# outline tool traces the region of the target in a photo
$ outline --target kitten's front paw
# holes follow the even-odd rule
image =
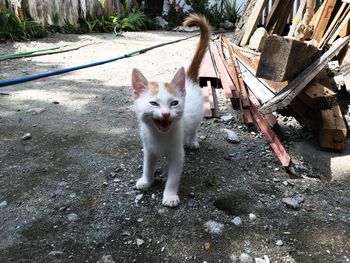
[[[149,188],[152,184],[153,182],[142,177],[141,178],[137,180],[136,184],[136,188],[139,189],[144,189]]]
[[[186,148],[190,149],[195,150],[199,149],[199,145],[198,141],[196,141],[188,143],[184,146],[186,146]]]
[[[179,196],[175,194],[176,195],[164,195],[163,197],[162,204],[165,206],[171,207],[175,207],[179,205],[180,201]]]

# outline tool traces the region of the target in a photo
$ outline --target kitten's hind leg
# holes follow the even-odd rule
[[[162,204],[169,207],[177,207],[180,202],[180,200],[178,194],[178,190],[180,182],[180,178],[182,173],[184,161],[184,150],[181,146],[180,148],[176,149],[170,154],[169,159],[169,165],[168,176],[163,196]]]
[[[136,188],[139,189],[143,189],[148,188],[153,184],[154,180],[154,174],[156,166],[157,160],[157,156],[153,153],[144,148],[144,155],[143,170],[143,174],[141,178],[137,180],[136,184]]]

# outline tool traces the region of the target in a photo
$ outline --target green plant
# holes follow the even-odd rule
[[[223,0],[223,15],[224,19],[228,20],[233,23],[237,23],[235,22],[238,21],[240,17],[241,9],[242,5],[238,7],[236,7],[236,0]]]
[[[139,31],[149,29],[150,27],[154,27],[154,22],[142,12],[141,11],[137,9],[133,9],[130,13],[118,14],[114,16],[113,17],[112,21],[114,25],[116,31]]]
[[[10,10],[2,7],[0,7],[0,22],[1,20],[0,27],[0,37],[13,40],[29,40],[43,37],[47,36],[47,30],[33,20],[30,16],[26,15],[23,19],[20,18],[14,13]]]
[[[188,14],[187,12],[184,12],[183,7],[174,0],[170,0],[172,1],[168,1],[169,9],[166,15],[164,15],[165,20],[168,22],[168,26],[169,28],[173,28],[177,26],[181,25],[185,18]]]

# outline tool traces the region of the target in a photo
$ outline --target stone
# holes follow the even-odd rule
[[[102,258],[101,263],[115,263],[114,259],[113,259],[112,255],[104,255]]]
[[[168,26],[168,22],[163,18],[160,16],[156,16],[155,21],[156,19],[157,24],[163,29],[167,27]]]
[[[229,115],[225,115],[221,117],[221,120],[225,122],[228,122],[233,120],[234,118],[235,117],[231,114],[227,114]]]
[[[257,51],[261,51],[263,49],[265,41],[268,36],[268,34],[265,28],[263,27],[259,27],[261,28],[256,29],[251,38],[250,37],[249,46],[250,48]]]
[[[205,229],[211,234],[221,234],[223,232],[224,226],[222,223],[219,223],[213,220],[210,220],[204,224]]]
[[[230,221],[237,226],[242,224],[242,219],[241,218],[237,216],[238,217],[236,217],[232,220]]]
[[[284,244],[285,243],[281,240],[277,240],[276,243],[277,246],[283,246]]]
[[[2,208],[6,207],[8,203],[6,202],[8,201],[2,201],[0,204],[0,208]]]
[[[258,218],[257,217],[255,214],[251,213],[250,212],[249,217],[250,221],[254,221]]]
[[[42,113],[47,110],[44,108],[31,108],[33,109],[29,109],[27,112],[27,113],[38,114]]]
[[[238,136],[234,131],[224,128],[220,130],[224,133],[226,140],[232,143],[239,143],[240,141],[239,137]]]
[[[50,251],[48,255],[49,256],[59,256],[64,254],[64,252],[60,251]]]
[[[70,213],[67,217],[69,221],[78,221],[79,220],[79,216],[78,215],[74,213]]]
[[[145,243],[144,240],[137,238],[136,241],[137,246],[140,247],[141,246]]]
[[[135,203],[137,203],[142,199],[143,195],[144,194],[138,194],[135,199]]]
[[[239,258],[240,262],[241,263],[252,263],[254,262],[252,257],[250,256],[246,253],[242,253]]]
[[[23,140],[28,140],[32,138],[32,137],[31,133],[26,133],[20,138]]]
[[[296,210],[300,209],[301,203],[302,203],[304,202],[304,198],[300,195],[294,198],[288,197],[284,198],[283,197],[281,201],[288,207],[292,209]]]
[[[227,20],[225,20],[224,23],[224,29],[227,30],[232,30],[234,27],[234,23],[231,22]]]

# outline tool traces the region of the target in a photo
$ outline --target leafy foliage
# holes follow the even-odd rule
[[[174,0],[170,1],[168,1],[169,9],[167,13],[164,17],[165,19],[168,23],[169,28],[172,28],[182,24],[185,18],[188,14],[187,12],[184,12],[183,7],[175,2]]]
[[[30,17],[28,15],[23,18],[16,16],[11,10],[1,7],[0,8],[0,38],[12,39],[13,40],[29,40],[43,37],[47,36],[47,30],[40,25],[36,22]]]
[[[153,27],[154,27],[155,22],[154,22],[142,12],[141,11],[137,9],[133,9],[131,12],[125,15],[117,15],[113,17],[113,23],[117,31],[139,31],[149,29]]]
[[[223,0],[223,17],[233,23],[237,22],[239,20],[242,6],[236,7],[236,0]]]

